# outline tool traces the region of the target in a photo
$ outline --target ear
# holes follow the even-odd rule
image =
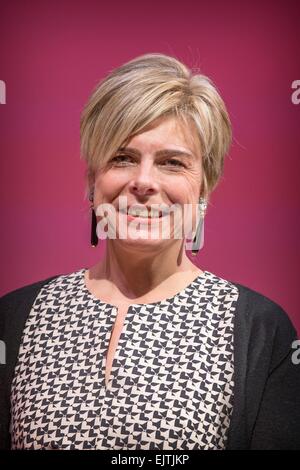
[[[91,200],[91,193],[92,195],[94,191],[95,181],[95,175],[93,170],[91,169],[89,169],[87,173],[88,184],[89,200]]]
[[[202,198],[208,201],[210,194],[208,188],[208,186],[206,176],[204,172],[203,175],[202,180],[200,188],[199,199]]]

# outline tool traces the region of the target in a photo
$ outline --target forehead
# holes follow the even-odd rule
[[[200,151],[199,145],[197,141],[196,131],[193,123],[191,122],[186,123],[174,116],[169,117],[162,117],[157,119],[148,125],[139,132],[127,140],[126,145],[142,146],[149,151],[153,151],[165,148],[169,148],[189,151],[196,156],[199,155]]]

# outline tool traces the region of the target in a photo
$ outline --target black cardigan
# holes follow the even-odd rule
[[[230,281],[240,290],[236,308],[234,323],[234,403],[228,437],[227,449],[300,449],[300,366],[292,358],[293,352],[297,359],[300,355],[291,345],[298,336],[285,311],[271,299],[243,285]],[[0,364],[0,449],[10,449],[10,435],[9,431],[10,415],[10,391],[24,326],[34,301],[42,286],[59,276],[54,276],[9,292],[0,299],[0,340],[4,341],[6,348],[6,364]]]

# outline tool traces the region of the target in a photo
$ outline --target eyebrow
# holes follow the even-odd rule
[[[182,151],[178,149],[164,149],[156,151],[155,154],[157,157],[166,156],[170,157],[175,156],[181,156],[185,157],[194,158],[193,154],[186,151]],[[141,152],[137,149],[133,147],[121,147],[117,150],[120,151],[128,151],[138,155],[139,156],[141,156]]]

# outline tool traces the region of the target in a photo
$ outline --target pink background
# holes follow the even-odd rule
[[[95,264],[102,252],[102,247],[93,250],[89,245],[90,225],[88,202],[84,200],[84,164],[79,158],[79,120],[81,110],[95,84],[112,69],[144,52],[159,52],[174,55],[212,78],[226,102],[233,123],[234,140],[221,182],[213,194],[206,220],[204,248],[200,251],[197,260],[198,266],[229,280],[239,282],[271,298],[282,306],[300,332],[299,297],[299,243],[300,106],[291,102],[291,83],[300,78],[299,20],[300,6],[295,2],[237,2],[195,1],[107,2],[87,1],[9,1],[0,5],[0,79],[7,83],[7,103],[0,106],[1,200],[1,294],[52,275],[67,273]]]

